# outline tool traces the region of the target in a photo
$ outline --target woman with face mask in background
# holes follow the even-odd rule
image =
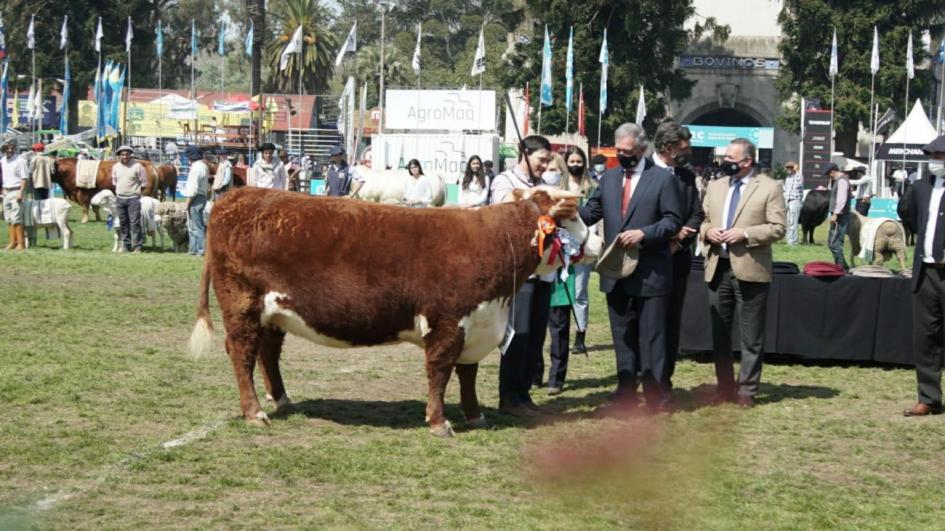
[[[573,351],[586,354],[585,335],[588,319],[588,283],[593,264],[582,264],[569,267],[567,281],[556,283],[552,294],[549,321],[549,334],[551,338],[550,353],[551,365],[549,369],[547,388],[549,394],[556,395],[562,391],[566,376],[569,356],[570,322],[572,307],[576,317],[576,337]],[[582,194],[580,201],[582,205],[598,185],[588,172],[586,155],[582,149],[576,146],[570,146],[565,152],[563,157],[555,157],[563,161],[564,174],[559,184],[560,189]],[[588,228],[593,232],[597,232],[597,225]]]

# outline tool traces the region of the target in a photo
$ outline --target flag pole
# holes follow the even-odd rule
[[[603,112],[600,112],[599,115],[598,119],[597,142],[597,147],[598,151],[600,150],[601,146],[601,132],[602,122]]]
[[[478,95],[479,101],[479,125],[478,123],[480,134],[482,130],[481,122],[483,113],[482,104],[482,95],[483,75],[481,72],[479,75],[479,97]]]
[[[834,137],[835,125],[835,82],[836,74],[831,77],[831,120],[830,133],[831,159],[835,150],[835,141]]]
[[[541,136],[541,128],[542,108],[542,104],[540,100],[539,103],[537,122],[537,134]]]
[[[906,82],[905,103],[903,113],[904,113],[903,122],[903,144],[902,167],[905,171],[906,159],[906,144],[908,136],[908,126],[909,104],[910,79],[907,74],[906,78]]]
[[[298,119],[297,139],[298,145],[298,155],[301,161],[302,150],[302,104],[303,82],[304,50],[304,31],[303,29],[299,53],[298,55],[299,61],[299,104],[297,109]]]
[[[942,134],[943,110],[943,101],[945,101],[945,56],[944,58],[940,52],[939,56],[942,64],[941,71],[938,117],[936,125],[936,131],[938,135]]]
[[[132,78],[131,65],[132,67],[131,58],[131,47],[128,46],[127,54],[128,58],[127,73],[127,84],[125,88],[125,102],[123,107],[122,120],[122,130],[120,136],[122,143],[127,142],[127,122],[128,106],[130,103],[130,95],[132,84],[131,82]]]
[[[35,143],[36,137],[35,130],[36,132],[36,116],[35,101],[30,104],[33,109],[30,118],[31,143]],[[31,59],[32,63],[31,74],[31,82],[35,92],[36,86],[36,79],[35,72],[36,68],[35,43],[31,49]],[[34,92],[34,101],[36,97]]]
[[[876,134],[875,127],[874,111],[875,89],[875,73],[873,73],[871,77],[870,121],[870,151],[868,161],[869,159],[869,169],[874,181],[874,190],[878,190],[877,185],[877,178],[874,166],[875,138]]]

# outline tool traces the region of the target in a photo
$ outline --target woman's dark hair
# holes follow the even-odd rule
[[[581,158],[584,171],[580,177],[579,177],[582,195],[583,194],[587,196],[595,184],[588,172],[588,162],[585,152],[579,147],[575,145],[567,146],[563,156],[566,164],[571,155],[577,154]],[[569,171],[566,179],[562,179],[562,189],[568,189],[568,181],[571,177]]]
[[[420,175],[424,175],[421,164],[420,163],[418,159],[412,159],[407,163],[408,175],[410,172],[410,167],[415,165],[418,169]]]
[[[519,147],[519,156],[518,160],[521,161],[524,156],[530,155],[537,151],[544,149],[550,151],[551,149],[551,144],[545,137],[537,135],[530,135],[521,140]]]
[[[461,186],[462,190],[468,190],[469,187],[474,177],[482,188],[486,188],[486,180],[483,162],[478,155],[473,155],[467,162],[465,171]],[[471,164],[474,160],[479,161],[480,165],[479,170],[475,172],[471,169]]]

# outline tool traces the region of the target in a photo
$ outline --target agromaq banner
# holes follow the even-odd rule
[[[420,131],[493,131],[496,126],[496,92],[488,90],[470,90],[459,89],[455,90],[386,90],[384,129]]]

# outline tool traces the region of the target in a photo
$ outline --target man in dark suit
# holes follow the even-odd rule
[[[912,191],[911,221],[916,229],[915,252],[912,277],[914,346],[918,393],[918,403],[903,412],[906,417],[943,413],[941,383],[942,367],[945,360],[945,318],[942,310],[945,305],[945,203],[942,199],[945,194],[945,136],[941,136],[924,146],[923,151],[931,159],[928,165],[929,175],[915,182]]]
[[[686,166],[691,158],[691,133],[687,128],[675,122],[667,121],[659,125],[654,136],[655,151],[652,158],[656,165],[667,169],[675,174],[676,182],[680,189],[682,204],[681,217],[683,225],[679,232],[670,240],[670,249],[672,253],[673,280],[666,326],[667,342],[666,364],[667,368],[667,380],[671,388],[678,351],[683,307],[693,255],[693,245],[704,217],[700,194],[696,186],[696,175]]]
[[[615,242],[626,248],[637,248],[639,255],[637,267],[630,276],[619,280],[601,276],[599,289],[606,294],[617,365],[618,388],[614,396],[616,405],[621,408],[638,406],[636,374],[640,374],[647,404],[656,411],[669,408],[670,394],[666,371],[666,320],[669,296],[672,289],[672,261],[670,242],[679,232],[682,225],[680,189],[672,173],[643,157],[647,144],[646,132],[636,124],[626,123],[615,130],[615,145],[620,166],[603,172],[598,187],[581,210],[581,218],[589,227],[603,219],[607,247]]]

